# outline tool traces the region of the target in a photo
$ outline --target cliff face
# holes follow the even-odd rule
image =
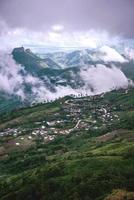
[[[18,48],[13,49],[12,54],[15,61],[20,64],[23,65],[28,72],[37,71],[41,68],[40,63],[39,65],[40,58],[39,58],[36,56],[31,52],[27,50],[26,50],[22,47]]]
[[[26,68],[27,71],[32,72],[37,72],[43,69],[44,68],[54,68],[59,69],[60,67],[57,63],[52,60],[53,59],[47,58],[43,59],[37,56],[33,53],[32,52],[30,49],[26,49],[25,51],[24,47],[21,47],[13,49],[12,53],[14,60],[18,63],[22,65]]]

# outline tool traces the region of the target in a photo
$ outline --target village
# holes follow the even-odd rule
[[[12,144],[17,147],[20,147],[25,145],[28,144],[28,146],[34,144],[38,141],[42,142],[43,143],[47,143],[54,140],[59,136],[62,135],[66,135],[75,133],[79,134],[79,133],[84,131],[89,132],[102,129],[106,127],[107,126],[111,126],[116,120],[116,122],[120,120],[120,119],[117,113],[115,112],[117,108],[116,107],[112,107],[109,103],[102,104],[103,99],[103,95],[99,96],[100,95],[96,96],[86,97],[79,98],[81,97],[74,98],[70,97],[66,100],[61,103],[60,105],[61,107],[60,112],[55,112],[54,115],[48,117],[48,120],[38,121],[32,123],[34,123],[34,127],[24,128],[26,127],[21,127],[9,128],[4,130],[0,132],[0,137],[2,141],[2,137],[3,138],[9,142],[12,140]]]

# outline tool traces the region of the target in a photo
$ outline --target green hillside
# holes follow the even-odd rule
[[[84,200],[126,200],[134,200],[134,88],[126,90],[113,91],[108,93],[91,97],[66,97],[50,103],[36,105],[28,108],[24,108],[1,114],[0,119],[0,200],[7,200],[21,199],[32,200]]]

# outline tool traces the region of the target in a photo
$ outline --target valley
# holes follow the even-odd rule
[[[0,0],[0,200],[134,200],[134,0],[37,0]]]

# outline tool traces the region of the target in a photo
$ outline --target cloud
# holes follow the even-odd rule
[[[24,69],[19,65],[16,65],[16,64],[10,55],[6,54],[0,53],[0,90],[4,91],[10,94],[14,94],[15,93],[21,95],[22,98],[24,98],[24,95],[22,87],[23,82],[23,78],[20,74],[20,71]]]
[[[115,37],[111,38],[107,32],[101,32],[92,30],[84,32],[72,32],[72,33],[65,31],[65,28],[60,25],[56,25],[52,26],[50,31],[46,32],[40,32],[30,31],[25,29],[11,28],[7,26],[5,22],[1,22],[0,25],[0,65],[0,90],[12,95],[16,95],[21,97],[23,101],[24,100],[29,97],[26,92],[26,87],[30,85],[31,91],[31,96],[34,101],[54,100],[54,99],[68,95],[74,94],[76,95],[80,94],[84,94],[93,95],[119,88],[126,87],[130,84],[127,78],[119,68],[113,67],[109,68],[104,65],[90,66],[84,66],[78,75],[80,76],[84,83],[84,86],[77,89],[74,89],[69,86],[53,86],[54,91],[53,92],[46,86],[45,82],[38,77],[33,76],[27,73],[21,65],[16,64],[11,55],[7,53],[7,49],[13,48],[17,46],[25,45],[28,46],[32,45],[39,46],[47,46],[47,48],[53,46],[59,47],[74,48],[78,49],[81,48],[95,48],[95,57],[100,59],[107,63],[112,61],[122,63],[127,61],[118,51],[107,45],[116,45],[122,41],[122,39]],[[129,48],[125,49],[125,55],[127,59],[134,59],[134,50]],[[43,78],[49,83],[50,80],[46,77]],[[3,53],[4,49],[6,53]]]
[[[90,29],[94,29],[107,30],[110,32],[118,34],[123,34],[127,37],[134,37],[134,1],[132,0],[72,0],[28,0],[0,0],[0,17],[4,19],[11,26],[16,28],[20,27],[32,30],[38,30],[42,31],[43,27],[46,31],[54,24],[62,24],[73,32],[82,31]]]
[[[125,55],[127,59],[132,60],[134,61],[134,49],[132,48],[127,48],[129,47],[125,48]]]
[[[56,32],[60,32],[64,30],[64,26],[63,25],[55,24],[57,25],[53,25],[51,28],[52,30]]]
[[[87,67],[83,70],[81,70],[80,75],[83,80],[84,80],[85,84],[84,89],[83,87],[82,93],[85,92],[86,90],[87,94],[98,94],[100,93],[109,91],[115,89],[124,88],[128,87],[129,83],[128,79],[127,78],[122,71],[114,66],[111,68],[109,68],[104,65],[98,64],[99,65],[88,67]],[[92,91],[91,89],[92,87]],[[84,90],[85,88],[85,91]]]
[[[16,64],[11,55],[7,54],[2,54],[1,52],[0,57],[0,91],[6,92],[7,93],[11,95],[15,95],[19,96],[23,100],[29,100],[29,98],[31,98],[33,102],[38,102],[54,100],[60,97],[73,94],[76,95],[80,94],[84,95],[86,94],[91,95],[100,94],[100,93],[109,91],[114,89],[125,88],[129,85],[129,81],[128,80],[121,70],[115,67],[109,68],[104,65],[88,66],[84,66],[81,70],[78,75],[80,77],[84,84],[84,86],[80,86],[76,89],[75,89],[68,85],[69,86],[57,86],[53,85],[53,92],[46,86],[47,84],[42,80],[38,77],[32,76],[33,75],[27,73],[21,65]],[[29,94],[26,89],[26,86],[30,86],[31,90],[31,93]],[[50,79],[44,77],[44,78],[47,82],[48,83]],[[74,78],[75,80],[75,75]]]
[[[29,96],[26,88],[28,85],[31,89],[31,96],[35,97],[34,98],[39,100],[39,97],[40,99],[43,94],[45,100],[45,94],[49,92],[45,87],[45,86],[42,80],[37,77],[35,77],[30,74],[28,74],[22,66],[18,64],[16,64],[11,55],[11,54],[0,53],[0,91],[2,91],[11,95],[16,95],[20,97],[21,97],[22,101],[30,97]],[[42,95],[41,93],[42,91]]]
[[[114,49],[108,46],[102,46],[99,50],[100,53],[99,58],[103,60],[105,62],[118,62],[123,63],[128,61],[126,60],[125,59],[122,55],[121,55]]]
[[[12,57],[11,54],[9,54],[1,52],[0,55],[0,91],[7,93],[10,95],[16,95],[20,97],[21,97],[22,100],[29,100],[30,97],[33,97],[31,98],[33,102],[38,102],[54,100],[57,98],[72,94],[76,94],[78,93],[69,86],[66,87],[60,86],[55,87],[55,92],[51,92],[50,89],[47,88],[45,82],[44,82],[39,78],[27,73],[23,67],[15,62]],[[26,86],[30,86],[31,90],[31,91],[30,95],[26,90]],[[48,83],[49,81],[48,79],[44,77],[44,78]]]
[[[70,31],[66,30],[66,28],[61,25],[53,25],[50,30],[44,31],[32,31],[25,28],[12,28],[7,25],[4,21],[1,21],[0,24],[0,49],[3,50],[11,49],[18,46],[24,46],[31,47],[32,49],[33,46],[37,48],[41,46],[42,47],[47,47],[45,48],[52,47],[60,48],[62,47],[65,49],[86,48],[96,48],[102,45],[111,45],[118,44],[122,39],[118,37],[113,37],[110,35],[105,31],[97,31],[90,29],[92,30],[84,31]]]
[[[54,100],[60,97],[63,97],[69,95],[76,95],[76,96],[80,94],[83,95],[93,95],[100,94],[104,92],[110,91],[115,89],[126,88],[130,85],[130,82],[129,81],[122,71],[114,66],[111,68],[109,68],[104,65],[99,64],[96,66],[84,66],[84,67],[79,73],[80,78],[83,80],[84,84],[84,86],[80,87],[80,86],[76,89],[70,87],[72,86],[55,86],[55,92],[52,92],[45,87],[43,83],[39,88],[35,87],[34,86],[32,91],[35,96],[35,99],[33,99],[37,102],[46,100],[47,101]]]

